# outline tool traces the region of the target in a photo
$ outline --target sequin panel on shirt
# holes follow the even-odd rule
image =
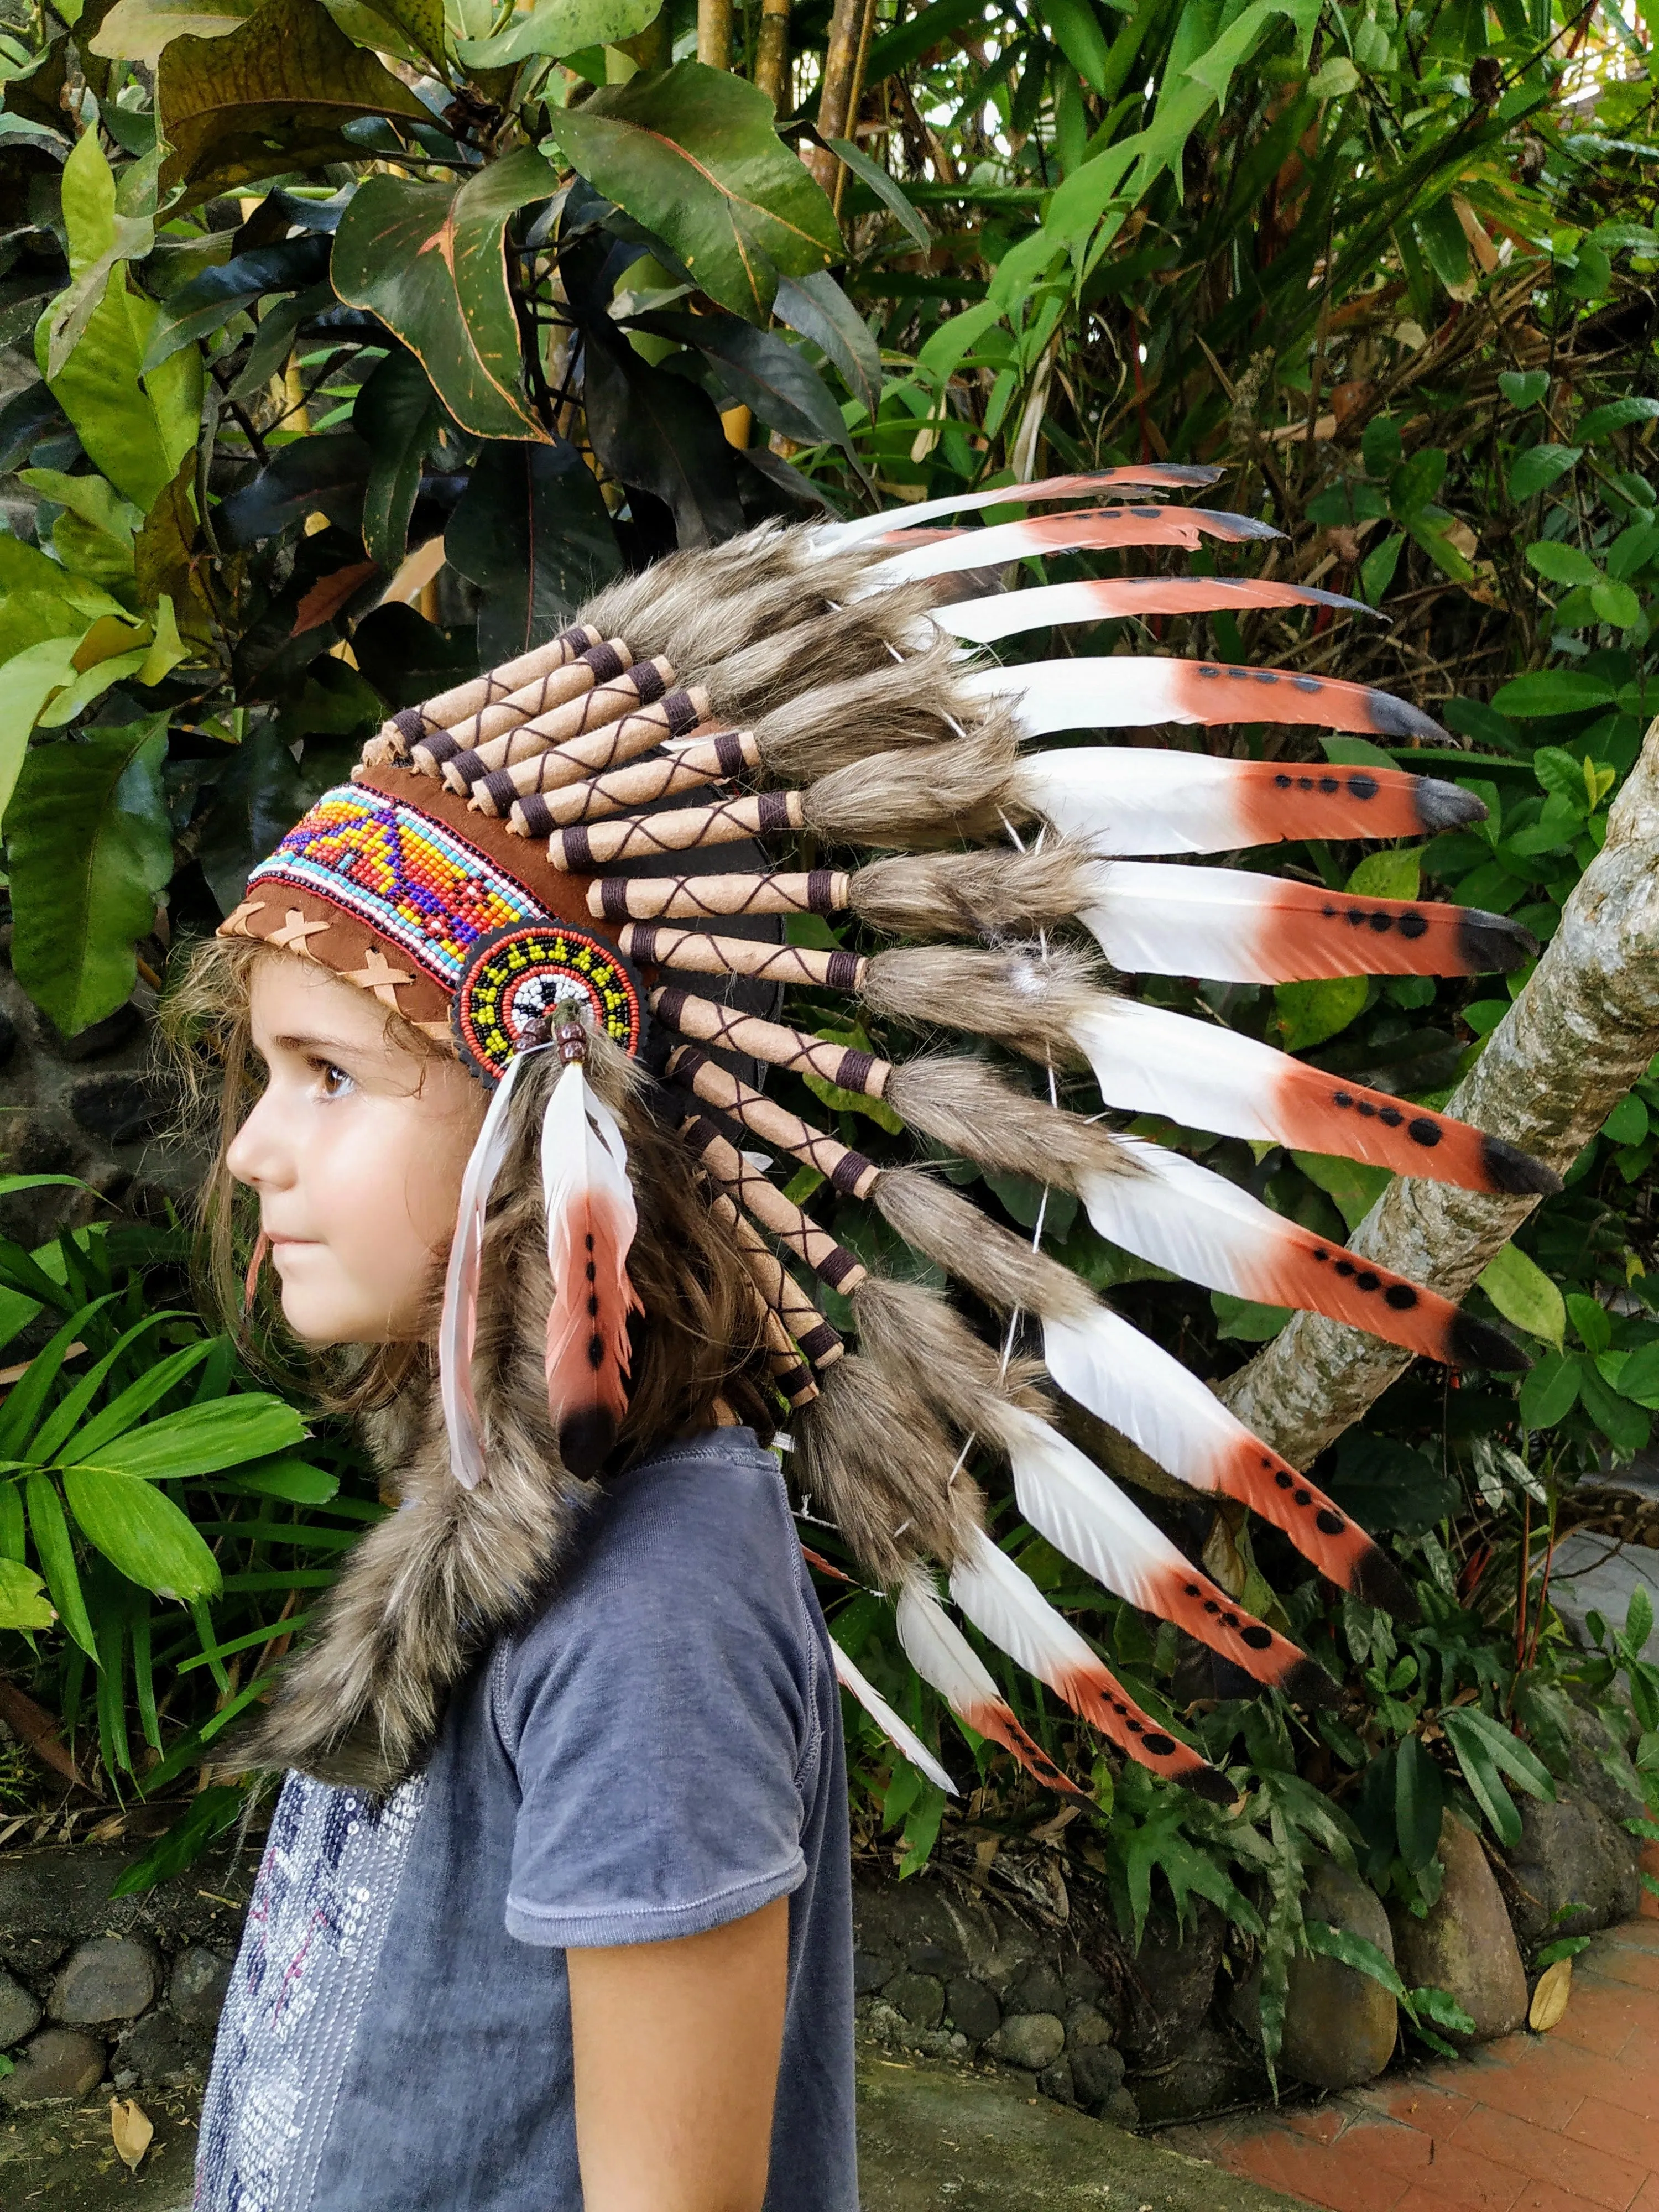
[[[308,2212],[338,2095],[377,1966],[425,1790],[421,1778],[404,1784],[378,1813],[357,1793],[290,1775],[277,1804],[223,2013],[203,2115],[194,2202],[198,2212]]]

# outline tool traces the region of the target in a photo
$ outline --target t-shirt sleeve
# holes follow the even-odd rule
[[[526,1942],[569,1948],[654,1942],[701,1932],[744,1917],[795,1888],[804,1878],[805,1794],[816,1748],[805,1624],[793,1530],[771,1462],[738,1483],[667,1478],[623,1508],[578,1577],[507,1662],[498,1686],[497,1720],[521,1788],[506,1910],[507,1931]]]

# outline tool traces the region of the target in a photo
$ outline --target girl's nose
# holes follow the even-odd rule
[[[226,1153],[226,1164],[234,1179],[258,1191],[290,1188],[295,1179],[292,1147],[283,1140],[280,1110],[272,1088],[266,1089],[238,1131]]]

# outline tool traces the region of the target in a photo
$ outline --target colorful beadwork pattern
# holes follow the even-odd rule
[[[319,894],[359,918],[377,934],[397,944],[447,991],[454,991],[478,941],[515,922],[545,920],[544,910],[527,890],[493,867],[487,858],[433,818],[372,790],[346,785],[327,792],[250,877],[250,893],[261,883],[284,883]]]
[[[638,1052],[642,1026],[641,996],[625,963],[611,947],[579,930],[555,924],[511,926],[476,945],[451,1007],[452,1023],[464,1061],[493,1084],[522,1042],[526,1030],[560,1000],[586,1000],[595,1024],[629,1053]]]

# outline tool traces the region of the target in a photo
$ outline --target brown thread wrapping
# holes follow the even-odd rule
[[[828,1366],[844,1355],[844,1342],[811,1297],[785,1269],[757,1231],[726,1194],[716,1192],[711,1199],[710,1211],[729,1231],[768,1309],[778,1315],[787,1334],[816,1369]]]
[[[668,1057],[667,1072],[672,1079],[704,1100],[732,1115],[771,1145],[815,1168],[839,1190],[862,1199],[868,1196],[880,1172],[874,1163],[739,1081],[695,1045],[678,1048]]]
[[[383,725],[380,735],[399,758],[406,757],[410,748],[431,732],[447,732],[454,726],[564,665],[600,640],[599,632],[586,624],[568,628],[551,641],[486,674],[440,694],[416,707],[402,710]]]
[[[755,976],[787,986],[808,985],[854,994],[862,989],[868,963],[865,957],[842,950],[829,951],[662,927],[654,924],[627,924],[618,933],[619,950],[639,963],[702,974]]]
[[[684,725],[695,724],[707,707],[706,693],[675,691],[648,706],[624,714],[539,755],[498,772],[472,789],[471,799],[483,811],[505,812],[514,834],[547,837],[554,826],[539,804],[539,793],[586,779],[592,773],[651,751]],[[484,805],[486,788],[493,795],[490,805]]]
[[[720,1134],[711,1121],[695,1115],[684,1124],[684,1134],[708,1171],[750,1215],[813,1270],[830,1287],[848,1295],[866,1279],[867,1271],[854,1255],[817,1224]]]
[[[584,647],[543,671],[505,696],[497,696],[475,711],[429,734],[411,753],[411,764],[424,773],[437,773],[451,762],[589,690],[596,679],[591,653],[606,650],[603,640],[595,646]],[[623,665],[631,655],[624,641],[618,640],[611,642],[623,658]],[[582,636],[593,635],[584,629]]]
[[[553,835],[548,855],[554,867],[590,873],[597,867],[653,854],[679,851],[739,842],[802,827],[805,820],[803,794],[790,790],[738,798],[704,806],[623,818],[591,826],[580,823]]]
[[[678,918],[785,913],[829,914],[844,909],[848,902],[850,878],[845,872],[820,870],[802,873],[770,873],[671,878],[600,878],[589,888],[588,909],[594,918],[614,921],[662,916]]]
[[[678,793],[737,776],[759,763],[759,744],[750,733],[725,731],[674,744],[629,766],[546,795],[543,803],[550,830],[605,817]]]
[[[489,743],[456,755],[443,766],[444,778],[450,789],[477,799],[480,786],[507,793],[503,812],[519,786],[504,781],[516,767],[591,730],[610,723],[641,706],[655,703],[665,690],[662,670],[672,671],[667,662],[639,664],[605,680],[599,677],[598,657],[587,654],[578,665],[592,665],[592,681],[583,690]]]
[[[698,996],[678,986],[659,987],[648,995],[651,1010],[669,1027],[705,1043],[712,1043],[768,1064],[813,1073],[840,1088],[878,1098],[884,1097],[893,1065],[867,1052],[829,1042],[789,1026],[772,1023]]]

